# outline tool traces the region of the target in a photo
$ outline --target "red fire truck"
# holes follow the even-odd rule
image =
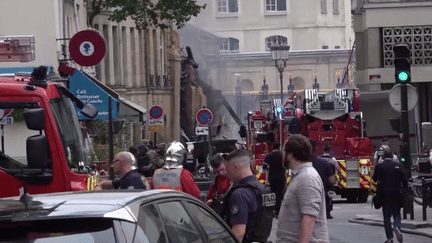
[[[251,112],[249,116],[250,136],[250,149],[255,162],[255,169],[258,180],[263,183],[267,183],[264,162],[264,158],[267,153],[272,151],[271,142],[280,141],[282,145],[289,134],[302,134],[315,140],[317,144],[317,155],[322,154],[324,143],[331,145],[333,156],[338,160],[339,168],[336,173],[337,181],[335,188],[336,193],[340,194],[349,201],[356,202],[366,202],[372,182],[370,175],[372,164],[373,149],[370,139],[364,137],[364,121],[358,105],[359,90],[355,89],[337,89],[329,91],[320,91],[316,89],[306,89],[302,95],[294,93],[284,105],[278,104],[274,101],[263,101],[260,111]]]
[[[32,76],[28,73],[0,74],[0,122],[1,135],[0,170],[0,197],[17,196],[25,191],[32,194],[79,190],[91,190],[97,185],[98,175],[91,172],[84,150],[82,133],[72,101],[77,105],[83,115],[92,118],[97,115],[97,110],[90,104],[85,105],[68,90],[65,84],[67,80],[56,77],[47,77],[47,68],[42,66],[34,70]],[[34,60],[34,36],[0,36],[0,61],[28,62]]]

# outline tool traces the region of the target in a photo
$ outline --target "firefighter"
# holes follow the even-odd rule
[[[221,216],[221,212],[223,199],[225,195],[231,187],[231,180],[227,177],[227,173],[226,168],[224,163],[225,159],[220,155],[217,154],[212,157],[210,161],[210,164],[213,169],[214,173],[216,174],[214,182],[210,186],[209,190],[206,197],[206,204]]]
[[[183,163],[186,158],[187,152],[184,146],[179,142],[175,141],[171,143],[166,152],[165,159],[165,163],[163,167],[158,169],[154,172],[153,179],[151,185],[151,189],[170,189],[187,193],[199,199],[200,199],[200,191],[197,185],[194,180],[191,172],[183,168]]]

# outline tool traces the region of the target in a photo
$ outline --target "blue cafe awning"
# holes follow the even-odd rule
[[[118,100],[118,94],[112,91],[104,90],[101,86],[103,84],[81,71],[75,69],[74,73],[69,77],[70,82],[69,87],[70,91],[78,98],[82,100],[85,104],[89,103],[96,107],[98,111],[98,115],[93,119],[99,119],[108,120],[108,100],[111,95],[112,104],[112,118],[117,119],[119,115],[119,108],[120,104]],[[79,120],[89,119],[81,114],[75,106]],[[111,92],[112,94],[107,93]]]

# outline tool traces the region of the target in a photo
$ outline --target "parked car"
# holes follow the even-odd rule
[[[143,191],[122,190],[118,191],[76,192],[32,195],[32,199],[26,204],[21,202],[19,197],[0,199],[0,242],[99,242],[112,243],[116,242],[153,243],[173,242],[178,243],[202,242],[223,243],[239,243],[226,223],[202,202],[185,193],[168,190],[153,190]]]

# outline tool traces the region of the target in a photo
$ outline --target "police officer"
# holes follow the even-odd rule
[[[266,242],[271,230],[272,222],[274,214],[275,194],[270,194],[270,190],[257,181],[251,170],[251,163],[248,152],[244,150],[239,149],[231,152],[227,157],[225,163],[227,175],[234,184],[224,199],[224,205],[223,216],[232,229],[234,233],[241,242]],[[264,206],[270,199],[272,207]]]
[[[171,143],[166,152],[165,163],[163,167],[155,171],[153,177],[151,185],[152,189],[170,189],[184,192],[189,194],[199,199],[200,199],[200,191],[197,185],[194,180],[191,172],[183,168],[183,163],[186,158],[187,151],[181,143],[176,141]]]

